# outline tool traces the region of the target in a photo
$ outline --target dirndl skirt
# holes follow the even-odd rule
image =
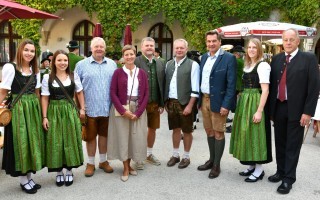
[[[74,106],[67,100],[50,100],[47,115],[49,123],[48,131],[46,137],[46,161],[49,172],[55,172],[60,171],[64,168],[70,169],[80,167],[83,163],[83,155],[81,133],[81,125],[79,116]]]
[[[108,155],[108,159],[113,160],[117,159],[121,161],[124,161],[128,159],[131,159],[137,162],[139,161],[143,161],[146,159],[147,151],[147,116],[145,110],[142,115],[137,120],[133,121],[121,116],[117,117],[115,115],[115,107],[112,105],[110,112],[109,120],[108,141],[107,149]],[[130,110],[134,113],[137,107],[135,102],[130,101]]]
[[[14,177],[20,176],[24,176],[30,172],[34,173],[42,169],[45,165],[45,143],[44,132],[42,126],[42,121],[40,103],[38,97],[34,94],[23,94],[12,110],[12,120],[10,124],[5,127],[4,147],[3,152],[3,158],[2,167],[6,172],[8,174]],[[17,95],[13,95],[13,99],[16,98]]]
[[[261,123],[253,123],[253,116],[256,112],[260,102],[260,95],[259,89],[245,89],[241,94],[236,110],[233,124],[232,133],[230,141],[230,147],[229,151],[233,156],[241,161],[252,161],[256,163],[258,161],[266,161],[268,157],[267,146],[267,142],[265,120],[265,115],[263,111],[262,116]]]

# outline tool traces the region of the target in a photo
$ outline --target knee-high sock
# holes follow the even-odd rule
[[[215,143],[215,153],[214,164],[216,165],[220,165],[220,162],[224,151],[225,143],[225,138],[221,139],[223,140],[216,140]]]
[[[214,162],[215,158],[215,143],[216,139],[213,137],[207,137],[208,144],[210,153],[210,161],[213,162]]]

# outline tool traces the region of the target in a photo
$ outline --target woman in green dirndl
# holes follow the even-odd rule
[[[57,172],[56,181],[56,185],[60,186],[64,185],[69,186],[73,183],[73,177],[72,168],[77,168],[83,164],[83,158],[81,132],[81,123],[79,118],[85,119],[85,111],[83,89],[79,77],[70,72],[70,68],[68,64],[68,56],[66,52],[62,50],[57,50],[53,56],[51,68],[51,73],[44,75],[42,83],[41,99],[43,119],[43,128],[47,131],[46,140],[46,161],[49,172]],[[79,100],[80,108],[80,118],[75,106],[73,99],[75,91]],[[64,177],[63,168],[66,168],[66,173]]]
[[[15,177],[19,176],[21,189],[29,194],[34,194],[42,187],[31,178],[31,174],[42,169],[45,165],[45,152],[44,133],[41,124],[41,113],[39,88],[41,87],[39,70],[38,70],[36,50],[34,43],[28,39],[24,39],[19,45],[16,56],[15,63],[8,63],[3,66],[2,73],[2,81],[0,85],[0,102],[2,102],[10,89],[12,95],[14,104],[11,109],[12,113],[12,121],[5,128],[4,146],[2,168],[7,172],[5,173]]]
[[[263,61],[263,50],[260,40],[254,38],[249,41],[245,58],[245,62],[244,73],[242,78],[244,90],[240,95],[235,114],[234,121],[230,143],[230,152],[235,158],[239,159],[242,164],[250,166],[247,169],[239,173],[242,176],[250,176],[245,179],[246,182],[255,182],[262,179],[264,175],[262,164],[268,163],[272,161],[271,148],[271,129],[269,117],[266,107],[269,90],[269,79],[271,68],[269,64]]]

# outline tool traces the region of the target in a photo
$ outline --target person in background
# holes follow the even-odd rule
[[[94,175],[95,169],[95,157],[97,145],[98,143],[99,157],[100,159],[99,168],[103,170],[107,173],[112,173],[113,169],[107,160],[108,127],[110,106],[111,108],[110,90],[111,80],[114,72],[117,68],[116,63],[112,60],[105,57],[106,42],[100,37],[96,37],[92,39],[91,44],[92,56],[84,59],[78,62],[74,72],[75,76],[79,76],[82,84],[86,106],[85,111],[86,111],[87,121],[86,125],[82,127],[82,138],[86,143],[88,158],[86,169],[84,173],[86,177],[90,177]]]
[[[236,46],[229,51],[234,54],[237,60],[237,73],[236,90],[236,95],[238,96],[241,91],[243,90],[242,83],[242,79],[244,63],[243,56],[244,51],[242,46],[238,45]],[[226,133],[231,133],[232,131],[232,125],[228,125],[230,126],[226,127]],[[227,119],[227,123],[229,123],[233,121],[232,119],[228,118]]]
[[[110,90],[111,100],[113,104],[110,113],[110,119],[108,145],[108,155],[109,159],[120,159],[123,163],[123,173],[120,179],[124,182],[128,180],[129,174],[135,176],[138,174],[130,165],[131,160],[137,162],[141,162],[145,160],[147,151],[147,117],[145,109],[148,102],[149,92],[147,75],[143,69],[136,67],[134,63],[136,56],[136,49],[131,45],[125,45],[122,50],[124,65],[123,67],[116,70],[113,75]],[[129,105],[129,108],[125,109],[122,105]],[[115,116],[116,111],[122,116]]]
[[[12,120],[5,128],[5,132],[2,167],[8,175],[15,177],[19,177],[21,189],[29,194],[34,194],[42,187],[32,179],[31,174],[42,169],[45,165],[45,148],[44,133],[41,124],[42,123],[41,110],[39,98],[40,98],[39,90],[41,86],[40,79],[40,73],[38,67],[36,49],[34,42],[29,39],[25,39],[18,46],[15,63],[8,63],[3,66],[2,73],[2,81],[0,85],[0,103],[4,100],[10,90],[11,90],[13,101],[21,94],[18,100],[12,108]],[[22,93],[24,86],[28,86],[23,93]]]
[[[240,164],[249,165],[247,169],[239,173],[242,176],[249,176],[244,180],[247,182],[255,182],[263,179],[264,173],[262,165],[272,161],[271,138],[271,128],[269,114],[266,108],[266,104],[269,92],[269,78],[271,69],[269,64],[263,60],[263,50],[262,45],[259,39],[254,38],[249,40],[246,51],[245,64],[244,72],[242,78],[244,91],[240,93],[235,114],[230,142],[230,153],[242,163]]]
[[[50,72],[50,60],[47,58],[45,58],[41,60],[40,71],[40,76],[42,82],[43,77],[45,74],[49,74]]]
[[[46,138],[46,158],[48,170],[50,172],[57,172],[56,181],[56,185],[60,187],[63,185],[69,186],[73,184],[73,176],[72,169],[81,166],[83,163],[83,156],[81,134],[81,125],[79,117],[83,119],[85,118],[85,108],[83,90],[79,77],[74,75],[71,71],[68,65],[68,54],[62,50],[58,50],[54,53],[51,67],[53,71],[49,74],[45,74],[42,82],[41,99],[42,112],[43,118],[42,122],[43,128],[47,131]],[[75,91],[80,104],[80,116],[78,114],[74,103],[69,100],[74,98]],[[64,89],[61,88],[57,81],[60,81]],[[66,174],[64,177],[63,168],[66,168]],[[70,96],[68,98],[65,92]]]
[[[164,63],[164,66],[166,62],[164,58],[161,57],[161,50],[159,48],[155,48],[154,56],[157,60],[158,59]]]
[[[80,56],[79,55],[79,47],[80,47],[77,41],[73,40],[71,40],[67,45],[68,51],[69,49],[68,57],[69,61],[69,65],[71,72],[73,72],[75,68],[77,62],[78,62],[84,58]]]
[[[48,53],[47,51],[47,55],[46,58],[50,60],[50,64],[51,62],[53,57],[53,53],[49,51]]]

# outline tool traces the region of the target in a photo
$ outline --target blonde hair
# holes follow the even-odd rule
[[[174,47],[176,43],[179,42],[183,42],[185,45],[187,49],[188,47],[188,43],[185,39],[179,38],[181,39],[176,39],[174,42]]]
[[[256,38],[251,38],[253,39],[250,39],[248,44],[251,42],[256,45],[257,51],[257,56],[258,57],[254,58],[253,63],[255,63],[259,61],[263,58],[263,53],[262,44],[260,40]],[[246,50],[245,59],[245,66],[250,66],[251,62],[252,62],[251,59],[248,54],[248,46],[247,46]]]
[[[136,54],[136,50],[134,46],[130,45],[125,45],[122,49],[122,53],[123,55],[125,51],[129,50],[133,50],[134,52],[134,54]]]

